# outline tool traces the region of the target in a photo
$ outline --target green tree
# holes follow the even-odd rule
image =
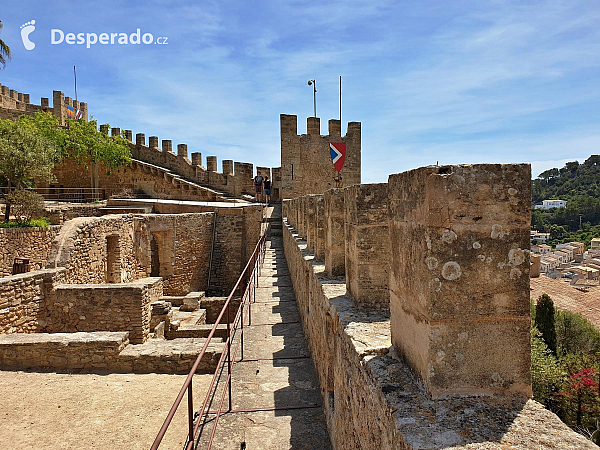
[[[9,47],[1,38],[0,40],[0,71],[2,68],[3,70],[6,65],[7,61],[11,59],[11,52]],[[3,26],[2,22],[0,20],[0,31],[2,30]]]
[[[63,155],[75,159],[79,165],[87,168],[94,164],[101,163],[110,171],[116,168],[131,163],[131,154],[128,140],[122,137],[111,137],[102,132],[98,131],[96,120],[87,121],[79,120],[67,120],[66,135],[65,145]]]
[[[586,355],[600,352],[600,333],[591,322],[579,314],[564,310],[557,310],[555,316],[555,325],[557,341],[557,347],[559,356],[564,357],[571,355],[582,354]]]
[[[60,150],[53,141],[46,138],[37,130],[20,121],[0,120],[0,175],[6,179],[8,190],[14,187],[20,190],[27,185],[33,177],[37,177],[49,180],[53,179],[52,170],[55,164],[60,158]],[[5,222],[9,221],[10,211],[10,203],[7,203],[5,214]]]
[[[553,395],[557,392],[563,382],[562,372],[556,359],[545,343],[540,333],[534,325],[531,329],[531,372],[533,392],[534,399],[552,409]]]
[[[537,301],[536,306],[535,325],[542,335],[544,341],[553,355],[557,355],[557,342],[555,326],[555,311],[552,299],[547,294],[543,294]]]

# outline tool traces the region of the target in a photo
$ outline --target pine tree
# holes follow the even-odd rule
[[[542,335],[543,338],[550,351],[556,356],[557,352],[557,342],[555,326],[555,311],[552,299],[547,294],[543,294],[538,300],[536,306],[535,325]]]

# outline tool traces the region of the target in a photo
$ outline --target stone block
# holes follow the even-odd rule
[[[210,171],[217,172],[218,167],[217,156],[207,156],[207,170]]]
[[[439,397],[454,394],[484,394],[502,391],[516,391],[530,396],[529,356],[529,322],[529,271],[530,169],[528,165],[503,165],[483,164],[468,166],[428,167],[389,176],[389,227],[391,254],[390,292],[392,339],[394,345],[422,378],[431,395]],[[512,337],[508,341],[502,333],[509,333]],[[500,344],[503,339],[510,344]]]
[[[316,222],[316,195],[308,195],[306,201],[306,228],[307,244],[309,249],[314,253],[316,248],[316,233],[317,229]]]
[[[356,185],[344,189],[345,247],[345,265],[346,283],[349,295],[362,307],[369,308],[389,308],[389,257],[390,245],[387,218],[387,183],[374,184]]]
[[[325,239],[324,234],[325,230],[324,221],[325,223],[324,206],[324,194],[320,194],[315,196],[315,257],[320,260],[324,260],[325,255],[324,252]]]
[[[222,163],[222,170],[223,174],[229,175],[233,175],[234,173],[234,164],[233,160],[223,160]]]
[[[191,153],[191,160],[193,165],[198,166],[202,166],[202,153],[198,152],[195,152]]]

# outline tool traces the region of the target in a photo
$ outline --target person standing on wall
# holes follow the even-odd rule
[[[257,175],[253,178],[254,183],[255,197],[255,201],[260,203],[262,199],[262,195],[264,187],[264,179],[262,176],[260,171],[257,171]]]
[[[264,187],[265,201],[268,206],[270,203],[271,186],[271,182],[268,177],[269,176],[265,175],[265,179],[263,185]]]

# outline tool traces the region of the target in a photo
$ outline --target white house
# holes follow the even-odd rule
[[[567,203],[568,202],[564,200],[560,200],[556,199],[557,200],[543,200],[543,201],[541,205],[535,205],[534,208],[537,209],[548,209],[566,207]]]

